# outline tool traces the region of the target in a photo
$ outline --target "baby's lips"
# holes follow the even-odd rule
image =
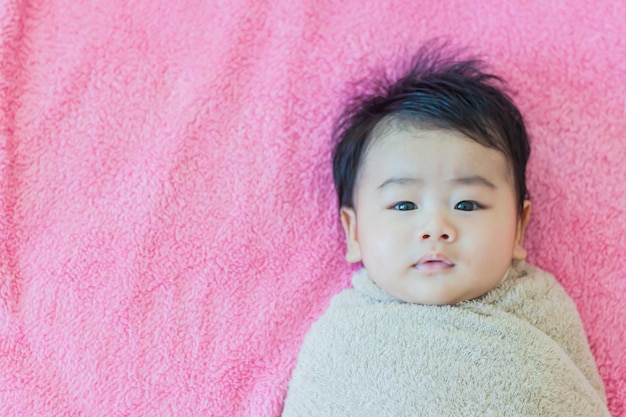
[[[424,265],[428,263],[441,263],[445,265],[450,267],[454,266],[454,263],[448,259],[445,255],[438,253],[428,253],[420,258],[415,265],[417,266]]]

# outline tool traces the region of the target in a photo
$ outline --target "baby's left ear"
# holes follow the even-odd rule
[[[518,221],[516,235],[516,242],[513,253],[513,260],[524,260],[527,256],[527,252],[523,246],[523,241],[525,230],[528,224],[530,217],[531,208],[531,204],[529,200],[525,200],[523,205],[523,209]]]

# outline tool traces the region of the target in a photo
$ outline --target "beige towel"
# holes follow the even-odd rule
[[[324,315],[313,325],[304,342],[290,385],[282,416],[609,416],[603,387],[575,306],[563,289],[549,273],[522,262],[511,267],[502,282],[493,290],[480,298],[451,306],[427,306],[404,303],[386,294],[370,280],[365,270],[358,271],[352,279],[353,287],[337,295]]]

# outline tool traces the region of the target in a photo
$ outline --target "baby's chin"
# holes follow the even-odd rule
[[[441,288],[419,291],[411,291],[395,288],[393,289],[381,287],[386,292],[402,301],[409,303],[421,305],[434,305],[439,306],[450,305],[454,305],[470,299],[479,297],[481,294],[474,296],[471,294],[463,294],[451,288]]]
[[[441,283],[433,288],[423,288],[419,291],[398,288],[388,289],[381,287],[386,292],[404,302],[421,305],[431,305],[436,306],[455,305],[467,301],[479,298],[491,291],[492,287],[488,288],[470,288],[464,291],[457,286],[442,284]]]

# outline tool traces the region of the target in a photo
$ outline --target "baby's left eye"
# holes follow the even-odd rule
[[[482,208],[479,204],[474,201],[461,201],[455,205],[455,209],[457,210],[466,211],[473,211],[478,210]]]

